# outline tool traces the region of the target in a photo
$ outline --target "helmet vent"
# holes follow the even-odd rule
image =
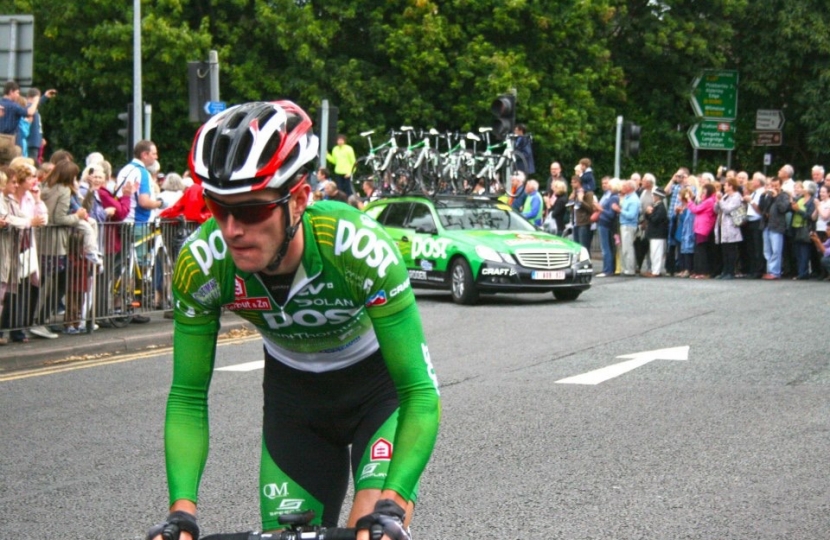
[[[238,171],[246,163],[253,144],[253,135],[248,131],[243,134],[239,139],[239,141],[234,153],[231,168],[232,171]]]
[[[282,138],[280,131],[275,131],[267,142],[260,155],[257,164],[257,168],[260,169],[265,166],[276,153],[279,148]]]

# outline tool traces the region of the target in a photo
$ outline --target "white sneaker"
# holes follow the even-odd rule
[[[85,333],[87,331],[87,327],[85,323],[81,323],[79,327],[80,331]],[[92,331],[96,331],[100,328],[98,324],[93,323],[92,330]]]
[[[58,334],[52,332],[43,326],[34,326],[29,329],[29,332],[34,335],[47,339],[54,339],[58,338]]]

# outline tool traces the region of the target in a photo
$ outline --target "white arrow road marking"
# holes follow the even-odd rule
[[[251,371],[264,368],[264,360],[259,360],[261,361],[256,361],[233,365],[220,368],[216,368],[216,371],[225,371],[242,372]]]
[[[677,347],[636,353],[620,356],[616,358],[628,358],[629,360],[585,373],[556,381],[559,384],[570,384],[595,385],[619,376],[627,372],[659,359],[664,360],[688,360],[689,346]]]

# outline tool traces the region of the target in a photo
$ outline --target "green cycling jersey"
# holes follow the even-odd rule
[[[338,370],[360,362],[380,349],[399,396],[400,412],[394,443],[395,451],[384,487],[410,499],[435,445],[440,414],[438,385],[405,266],[395,244],[376,221],[346,204],[323,201],[307,208],[302,217],[303,257],[283,304],[278,304],[259,275],[237,270],[217,223],[211,218],[189,237],[179,254],[173,281],[175,301],[174,372],[165,425],[165,444],[170,502],[185,499],[196,502],[199,483],[208,453],[207,395],[213,369],[221,309],[228,308],[253,324],[261,334],[267,351],[272,357],[294,369],[316,373]]]

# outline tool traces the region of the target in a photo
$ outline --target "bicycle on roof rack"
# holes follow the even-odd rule
[[[377,146],[373,145],[371,136],[375,133],[374,129],[360,133],[360,136],[367,139],[369,150],[368,154],[359,158],[356,162],[351,176],[355,188],[360,189],[364,181],[372,181],[382,193],[385,187],[391,186],[391,164],[398,151],[398,146],[394,131],[389,131],[389,139]]]

